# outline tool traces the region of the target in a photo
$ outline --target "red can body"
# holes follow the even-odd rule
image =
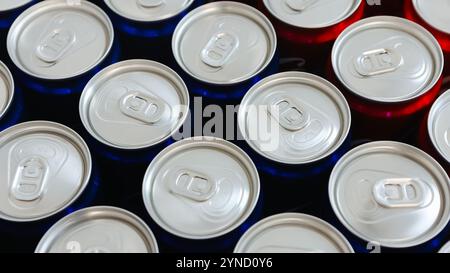
[[[266,6],[262,0],[258,1],[258,8],[269,17],[277,32],[281,59],[289,58],[290,60],[297,59],[299,64],[298,70],[313,72],[317,74],[324,75],[324,68],[328,57],[330,53],[334,41],[340,34],[343,30],[353,23],[363,18],[366,2],[362,1],[357,9],[347,18],[333,25],[320,28],[304,28],[295,26],[282,21],[275,16]]]

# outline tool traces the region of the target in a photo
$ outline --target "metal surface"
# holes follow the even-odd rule
[[[440,165],[430,156],[418,149],[403,143],[393,142],[373,142],[358,147],[349,152],[338,162],[331,175],[329,185],[329,195],[332,207],[341,222],[353,233],[366,241],[379,243],[383,246],[394,248],[412,247],[432,239],[446,226],[450,218],[450,184],[448,176]]]
[[[176,60],[184,71],[194,78],[207,83],[221,85],[227,85],[239,83],[247,80],[258,74],[266,68],[274,57],[277,45],[276,33],[270,22],[264,15],[254,8],[240,3],[228,1],[221,1],[203,5],[187,14],[178,25],[173,35],[172,48]]]
[[[119,0],[104,0],[104,1],[110,9],[121,16],[134,21],[145,22],[156,22],[172,18],[178,15],[187,9],[193,4],[194,0],[133,0],[129,1]]]
[[[85,1],[46,0],[36,4],[24,11],[14,22],[8,34],[7,41],[8,53],[15,65],[27,74],[40,79],[53,80],[59,80],[71,78],[81,75],[97,66],[108,54],[111,50],[114,38],[114,31],[111,21],[103,11],[92,3]]]
[[[7,66],[2,62],[0,60],[0,120],[5,114],[9,109],[13,100],[15,87],[13,77]]]
[[[0,133],[0,218],[11,221],[26,222],[42,219],[53,215],[67,207],[77,199],[89,182],[92,165],[89,149],[81,137],[69,128],[56,123],[41,121],[25,122],[9,128]]]
[[[434,146],[441,156],[450,163],[450,102],[450,89],[443,94],[437,100],[430,111],[428,119],[428,133],[431,140]]]
[[[328,156],[338,149],[343,144],[349,133],[351,122],[351,116],[349,107],[344,97],[336,87],[324,79],[311,74],[299,72],[285,72],[270,76],[260,81],[248,91],[241,103],[238,115],[239,128],[247,143],[258,153],[268,159],[285,164],[305,164],[315,162]],[[265,119],[269,120],[269,126],[256,129],[256,125],[263,125]],[[268,148],[268,139],[276,145]],[[258,130],[263,131],[255,136]]]
[[[413,6],[415,10],[423,20],[431,26],[440,31],[445,33],[450,34],[450,18],[448,15],[450,12],[450,2],[446,0],[432,0],[434,1],[426,0],[413,0]]]
[[[79,109],[82,122],[91,135],[101,142],[109,146],[122,149],[138,149],[153,146],[167,139],[182,126],[187,117],[189,108],[189,96],[187,88],[182,80],[175,72],[165,65],[156,62],[145,60],[128,60],[111,65],[94,76],[86,86],[81,96]]]
[[[260,186],[259,177],[255,166],[249,157],[238,147],[222,139],[205,137],[186,139],[175,143],[164,150],[152,161],[145,175],[143,185],[143,196],[145,205],[152,219],[168,232],[184,238],[193,239],[208,239],[218,237],[227,233],[238,227],[248,218],[255,207],[259,198]]]
[[[408,20],[396,17],[386,16],[377,16],[362,20],[348,27],[336,40],[332,53],[332,62],[334,71],[341,83],[352,92],[368,100],[386,103],[391,103],[408,101],[423,95],[436,85],[442,74],[444,62],[442,50],[436,39],[425,29],[419,25]]]
[[[275,16],[278,20],[295,27],[310,29],[322,28],[335,25],[343,21],[352,15],[358,9],[362,2],[361,0],[341,0],[337,1],[333,0],[264,0],[263,2],[265,6],[273,16]]]
[[[318,218],[304,214],[292,213],[285,213],[268,217],[262,220],[250,228],[241,238],[234,250],[235,253],[354,253],[351,245],[339,231],[329,224]]]
[[[37,253],[154,253],[158,252],[158,248],[156,240],[152,232],[142,220],[130,212],[119,208],[102,206],[98,207],[91,207],[77,211],[63,218],[50,228],[39,243],[35,251]]]

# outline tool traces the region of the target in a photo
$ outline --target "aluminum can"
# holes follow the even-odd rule
[[[92,161],[88,146],[79,135],[67,127],[56,123],[44,121],[33,121],[18,124],[0,132],[0,179],[2,190],[0,191],[2,196],[0,203],[0,230],[18,241],[33,241],[35,237],[39,238],[56,220],[76,209],[94,203],[100,182]]]
[[[152,232],[142,220],[132,213],[119,208],[106,206],[98,206],[96,207],[91,207],[76,211],[60,220],[49,229],[43,237],[36,248],[35,253],[158,253],[158,248],[157,242]]]
[[[79,104],[79,113],[84,126],[90,136],[86,137],[95,151],[109,158],[123,163],[144,162],[149,163],[164,147],[173,142],[171,137],[183,124],[188,116],[189,108],[189,94],[186,86],[181,78],[170,68],[157,62],[146,60],[129,60],[114,64],[104,69],[92,78],[86,86],[81,96]]]
[[[302,72],[284,72],[267,77],[254,86],[245,96],[240,106],[238,114],[238,125],[241,136],[246,141],[240,141],[240,145],[252,158],[264,178],[263,182],[267,196],[263,197],[267,203],[276,203],[278,208],[291,209],[299,205],[300,201],[307,202],[316,197],[315,193],[320,194],[326,191],[326,187],[330,172],[339,158],[348,151],[351,139],[350,135],[351,119],[350,109],[342,93],[333,85],[324,79],[314,75]],[[279,199],[280,195],[287,197]]]
[[[179,67],[180,73],[185,80],[192,94],[219,100],[240,100],[250,87],[258,81],[265,75],[275,72],[277,65],[276,56],[277,40],[274,28],[268,19],[260,12],[254,8],[240,3],[228,1],[221,1],[203,5],[192,11],[182,19],[175,30],[172,41],[172,48],[175,59]]]
[[[363,18],[365,3],[361,0],[329,1],[328,0],[314,1],[282,0],[265,0],[259,2],[260,8],[270,19],[274,25],[278,35],[281,58],[301,58],[304,62],[302,69],[319,75],[323,75],[325,71],[325,65],[331,53],[333,43],[342,31],[351,24]]]
[[[448,90],[439,97],[433,105],[427,117],[423,121],[418,135],[419,137],[419,147],[431,155],[446,169],[447,173],[450,173],[450,127],[448,126],[450,117],[450,90]]]
[[[108,12],[119,35],[122,52],[124,52],[126,59],[142,58],[154,60],[166,63],[173,62],[173,58],[171,48],[171,37],[176,26],[186,13],[195,7],[199,6],[205,1],[201,0],[173,0],[153,1],[131,0],[133,1],[113,0],[104,0]]]
[[[23,107],[23,100],[22,93],[20,89],[16,88],[13,77],[10,71],[6,65],[0,61],[0,131],[1,131],[19,122],[23,117],[24,110]]]
[[[412,124],[417,124],[417,120],[421,120],[440,92],[444,60],[442,51],[438,42],[426,29],[415,23],[405,19],[389,16],[377,16],[362,20],[348,27],[337,39],[332,52],[332,71],[328,75],[344,92],[352,110],[354,125],[354,138],[370,137],[374,140],[383,139],[392,139],[401,140]]]
[[[142,192],[145,206],[152,219],[160,227],[154,229],[160,239],[179,251],[199,252],[211,252],[222,251],[228,247],[233,246],[254,218],[253,214],[258,203],[260,191],[260,182],[257,170],[250,158],[239,148],[233,144],[222,139],[209,137],[198,137],[183,140],[173,144],[161,152],[152,162],[148,168],[144,178]],[[213,162],[212,158],[220,162],[220,166]]]
[[[381,252],[432,252],[437,251],[443,238],[446,234],[450,217],[450,185],[449,177],[439,163],[426,153],[412,146],[398,142],[380,141],[362,145],[350,151],[338,162],[331,175],[329,185],[329,196],[331,205],[341,224],[355,236],[361,239],[354,242],[360,245],[359,250],[364,243],[381,246]]]
[[[31,0],[3,0],[0,4],[0,60],[6,61],[7,54],[6,53],[6,39],[8,31],[14,21],[18,15],[35,1]]]
[[[352,247],[343,235],[335,228],[326,222],[316,217],[304,214],[296,213],[282,213],[265,218],[254,225],[242,236],[234,250],[235,253],[353,253]]]

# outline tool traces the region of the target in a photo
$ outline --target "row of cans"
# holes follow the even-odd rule
[[[142,182],[142,198],[148,213],[156,225],[157,239],[180,250],[199,251],[219,251],[223,247],[238,241],[235,252],[353,252],[352,246],[337,229],[314,217],[297,214],[276,215],[254,224],[260,217],[260,178],[255,164],[243,150],[225,140],[209,137],[201,137],[182,140],[171,145],[158,154],[148,167]],[[450,217],[450,178],[438,162],[421,150],[400,142],[380,141],[367,143],[349,151],[336,163],[329,180],[328,191],[330,204],[339,221],[351,232],[353,246],[359,251],[367,242],[394,249],[419,247],[432,251],[439,247],[448,229]],[[86,192],[92,178],[92,162],[87,144],[75,132],[62,125],[50,122],[36,121],[13,126],[0,134],[0,156],[7,165],[2,173],[2,180],[8,181],[3,191],[0,206],[2,219],[14,222],[27,222],[47,219],[73,205]],[[37,248],[36,252],[157,252],[156,238],[143,221],[128,213],[114,208],[99,207],[79,210],[63,218],[49,229]],[[212,163],[211,157],[221,162],[220,167]]]
[[[275,114],[269,113],[281,128],[282,135],[279,150],[268,153],[260,149],[261,143],[254,142],[248,136],[248,151],[254,151],[261,162],[255,162],[265,170],[277,169],[288,177],[301,177],[309,170],[319,173],[318,169],[311,168],[319,162],[326,162],[330,168],[339,158],[335,153],[343,146],[349,136],[351,115],[348,104],[338,89],[325,80],[309,74],[300,74],[293,72],[275,75],[259,81],[265,74],[261,72],[270,65],[276,55],[276,37],[270,23],[256,10],[233,3],[224,2],[219,4],[215,3],[203,6],[193,11],[193,15],[185,17],[186,26],[180,25],[180,39],[180,52],[174,52],[175,57],[182,68],[179,73],[187,73],[182,77],[195,79],[194,83],[185,84],[175,72],[158,63],[139,60],[132,60],[110,66],[93,77],[88,84],[81,87],[86,89],[82,95],[79,106],[81,119],[92,137],[106,145],[102,148],[114,148],[113,153],[152,147],[168,139],[176,127],[180,127],[187,111],[174,111],[170,106],[179,105],[189,106],[189,96],[187,90],[206,96],[237,88],[236,98],[242,97],[250,86],[254,86],[245,96],[242,102],[244,109],[249,109],[251,105],[275,105],[282,111]],[[375,17],[358,22],[348,28],[335,45],[331,68],[342,87],[353,111],[358,113],[356,109],[364,109],[360,115],[371,113],[367,108],[375,108],[374,120],[381,123],[381,131],[390,129],[384,125],[394,120],[396,125],[407,125],[411,114],[422,112],[436,99],[440,90],[438,83],[442,75],[443,55],[435,39],[423,29],[405,20],[392,17]],[[429,163],[423,172],[427,174],[424,178],[421,171],[417,173],[418,178],[404,179],[405,174],[394,173],[395,179],[389,178],[378,184],[376,189],[385,201],[377,201],[376,206],[398,209],[403,216],[411,214],[407,209],[420,208],[427,219],[434,219],[438,224],[418,230],[411,230],[411,233],[417,232],[415,240],[396,245],[387,239],[363,230],[368,226],[358,225],[342,216],[342,222],[348,221],[348,228],[367,240],[378,241],[388,247],[404,247],[421,243],[435,235],[441,230],[446,218],[446,211],[431,196],[445,199],[447,195],[444,180],[434,171]],[[16,167],[25,173],[19,173],[15,190],[20,198],[37,196],[38,191],[48,169],[55,169],[46,165],[52,156],[53,144],[45,143],[38,149],[30,152],[37,159],[25,160]],[[196,201],[195,198],[203,199],[206,190],[207,195],[217,190],[215,183],[209,184],[208,174],[201,171],[183,170],[187,173],[180,173],[175,187],[169,190],[171,195],[183,196],[183,200]],[[216,16],[225,10],[237,17],[234,22],[230,22],[231,31],[240,26],[236,33],[215,33],[199,46],[192,46],[202,38],[200,34],[207,31],[198,30],[189,34],[189,29],[195,29],[194,25],[205,17],[206,22],[214,21],[200,25],[204,27],[214,25],[215,18],[228,18]],[[36,54],[48,59],[57,45],[57,50],[63,50],[61,56],[71,56],[71,52],[59,47],[70,41],[70,32],[58,31],[41,40],[45,43],[37,47],[43,50]],[[245,33],[265,33],[256,39],[266,39],[268,51],[252,49],[252,57],[241,63],[242,55],[234,53],[240,52],[241,38],[254,38],[241,34],[241,29]],[[208,240],[212,235],[197,234],[191,235],[181,234],[177,227],[181,225],[186,226],[185,222],[178,222],[179,214],[176,221],[167,223],[168,219],[162,219],[154,203],[149,210],[153,218],[165,229],[176,236]],[[243,135],[249,136],[248,129],[258,117],[249,115],[247,110],[242,110],[239,115],[239,122]],[[431,141],[434,150],[445,159],[445,149],[449,146],[445,137],[439,141],[431,134],[424,139]],[[159,123],[163,130],[157,131],[157,136],[152,135],[152,139],[134,139],[130,145],[130,136],[138,138],[150,134],[141,123],[154,125]],[[67,17],[62,20],[55,8],[50,8],[43,4],[37,4],[51,11],[51,22],[64,30]],[[180,59],[188,58],[192,53],[192,58],[199,56],[200,70],[196,71],[195,62],[186,61],[186,68]],[[14,90],[10,75],[5,67],[5,90]],[[262,61],[259,54],[269,56],[258,68],[247,66],[255,60]],[[24,37],[27,33],[38,33],[37,29],[31,30],[19,29],[15,35]],[[430,112],[430,118],[434,119],[444,106],[440,105]],[[250,20],[254,23],[247,30],[242,27],[242,20]],[[428,122],[428,129],[441,133],[435,129],[438,122]],[[73,55],[69,63],[77,64],[83,58]],[[120,89],[109,98],[110,93],[102,90],[113,88]],[[56,86],[73,86],[64,79],[59,79],[65,83],[57,83]],[[289,250],[296,247],[279,245],[274,248]],[[84,26],[76,16],[73,22],[77,27]],[[226,76],[232,72],[243,73],[236,77]],[[21,83],[37,82],[29,79],[19,79]],[[64,6],[70,10],[79,8],[80,5]],[[199,158],[189,154],[189,159],[194,163]],[[63,69],[54,69],[55,73],[71,67],[66,63]],[[356,103],[349,99],[350,95],[356,94]],[[396,109],[413,109],[397,114]],[[385,200],[395,200],[394,205],[387,205]],[[58,94],[70,94],[72,91],[66,89]],[[191,48],[198,48],[198,55],[193,54]],[[35,145],[26,146],[19,151],[25,151]],[[217,22],[217,25],[228,26],[227,22]],[[213,68],[217,66],[203,75],[204,68]],[[228,61],[234,61],[236,66],[228,66]],[[436,207],[443,210],[436,217]],[[163,121],[174,122],[168,116],[175,119],[176,123],[168,124]],[[229,98],[233,97],[219,95],[214,98]],[[29,21],[18,25],[28,27]],[[32,44],[36,39],[30,39],[26,44]],[[381,173],[394,174],[390,171],[382,170]],[[392,37],[400,38],[391,44]],[[380,103],[387,108],[380,111]],[[304,247],[318,250],[318,246]],[[295,1],[286,1],[295,7]],[[36,18],[34,14],[24,21]],[[210,80],[208,74],[218,78]],[[244,87],[243,82],[253,81]],[[363,106],[358,106],[361,100],[365,102]],[[440,122],[445,125],[445,115]],[[250,51],[244,50],[244,55],[248,55]],[[353,52],[362,52],[355,57]],[[43,91],[52,90],[44,86]],[[6,98],[12,98],[11,91]],[[392,234],[394,240],[399,234]],[[420,71],[410,71],[421,67]],[[148,81],[152,81],[152,86],[148,86]],[[92,251],[102,251],[95,247]],[[404,86],[412,83],[417,83],[412,86]],[[92,56],[84,51],[83,55]],[[159,92],[152,92],[156,87]],[[265,43],[258,42],[259,47]],[[255,247],[256,252],[262,248]],[[78,47],[71,45],[72,50]],[[364,88],[375,88],[368,91]],[[110,41],[112,49],[114,41]],[[243,9],[231,8],[237,6]],[[187,188],[176,189],[179,186]],[[215,236],[221,236],[219,231]],[[6,105],[10,104],[8,99]]]

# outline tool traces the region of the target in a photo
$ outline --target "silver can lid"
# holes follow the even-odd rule
[[[373,142],[357,147],[345,155],[336,165],[331,175],[329,185],[329,197],[334,211],[344,226],[357,236],[369,242],[374,242],[386,247],[397,248],[411,247],[427,242],[436,236],[448,224],[450,217],[450,189],[449,177],[440,165],[431,157],[419,149],[402,143],[385,141],[387,142]]]
[[[428,1],[422,0],[413,0],[413,5],[415,10],[424,21],[436,29],[440,31],[445,33],[450,34],[450,18],[448,15],[450,12],[450,3],[445,0],[435,0],[431,1],[427,0]]]
[[[157,242],[152,232],[149,228],[140,218],[128,211],[114,207],[100,206],[79,210],[61,219],[48,230],[39,243],[35,251],[37,253],[157,253],[158,249]]]
[[[211,84],[224,85],[236,84],[252,78],[266,68],[273,59],[277,45],[276,33],[270,21],[260,12],[254,8],[244,4],[228,1],[221,1],[203,5],[187,14],[178,25],[173,35],[172,48],[176,60],[183,70],[194,78]]]
[[[0,3],[0,13],[3,12],[10,11],[21,7],[31,2],[33,0],[2,0]]]
[[[165,140],[181,127],[187,117],[189,108],[189,94],[186,86],[181,78],[171,69],[163,64],[146,60],[128,60],[111,65],[104,69],[92,78],[86,86],[81,96],[79,108],[82,122],[91,135],[101,142],[109,146],[122,149],[138,149],[153,146]]]
[[[260,81],[247,92],[240,105],[238,116],[239,129],[249,145],[258,153],[268,159],[285,164],[305,164],[318,161],[330,155],[338,149],[346,139],[350,130],[351,120],[350,108],[341,92],[333,85],[324,79],[311,74],[299,72],[285,72],[270,76]],[[261,126],[261,124],[268,124],[268,126]]]
[[[335,25],[343,21],[355,13],[361,4],[362,0],[341,0],[337,1],[333,0],[264,0],[263,2],[268,11],[279,20],[295,27],[311,29],[322,28]]]
[[[443,246],[439,251],[439,253],[450,253],[450,242],[449,242]]]
[[[4,130],[0,134],[0,218],[11,221],[22,222],[34,221],[48,217],[64,209],[74,202],[83,191],[89,182],[91,171],[91,156],[87,145],[79,135],[68,127],[56,123],[43,121],[34,121],[22,123]]]
[[[103,0],[109,8],[119,15],[130,20],[142,22],[156,22],[172,18],[189,8],[194,1],[195,0],[133,0],[129,1],[119,0]]]
[[[240,239],[234,250],[235,253],[354,253],[350,244],[340,232],[328,223],[318,218],[308,215],[296,213],[285,213],[272,216],[264,219],[252,226]]]
[[[436,39],[423,27],[408,20],[397,17],[385,16],[376,16],[359,21],[350,26],[339,36],[334,45],[332,53],[332,63],[334,71],[341,83],[352,92],[368,100],[386,103],[392,103],[408,101],[423,95],[436,85],[442,74],[444,61],[442,49]]]
[[[13,77],[7,66],[2,62],[0,60],[0,120],[8,110],[13,100],[15,87]]]
[[[144,178],[143,187],[143,197],[146,208],[153,220],[168,232],[184,238],[193,239],[206,239],[218,237],[231,231],[239,226],[250,216],[258,201],[260,189],[260,182],[256,167],[248,156],[239,148],[226,140],[209,137],[198,137],[183,140],[171,145],[160,153],[151,163]]]
[[[7,47],[9,55],[16,66],[26,73],[37,78],[49,80],[61,80],[78,76],[92,69],[102,61],[111,50],[114,38],[114,32],[112,24],[107,15],[97,6],[87,1],[46,0],[38,3],[29,8],[20,15],[12,25],[7,38]]]
[[[450,126],[449,128],[450,120],[450,90],[448,90],[444,93],[436,100],[431,109],[428,118],[428,133],[431,140],[434,146],[441,156],[445,159],[450,163]]]

